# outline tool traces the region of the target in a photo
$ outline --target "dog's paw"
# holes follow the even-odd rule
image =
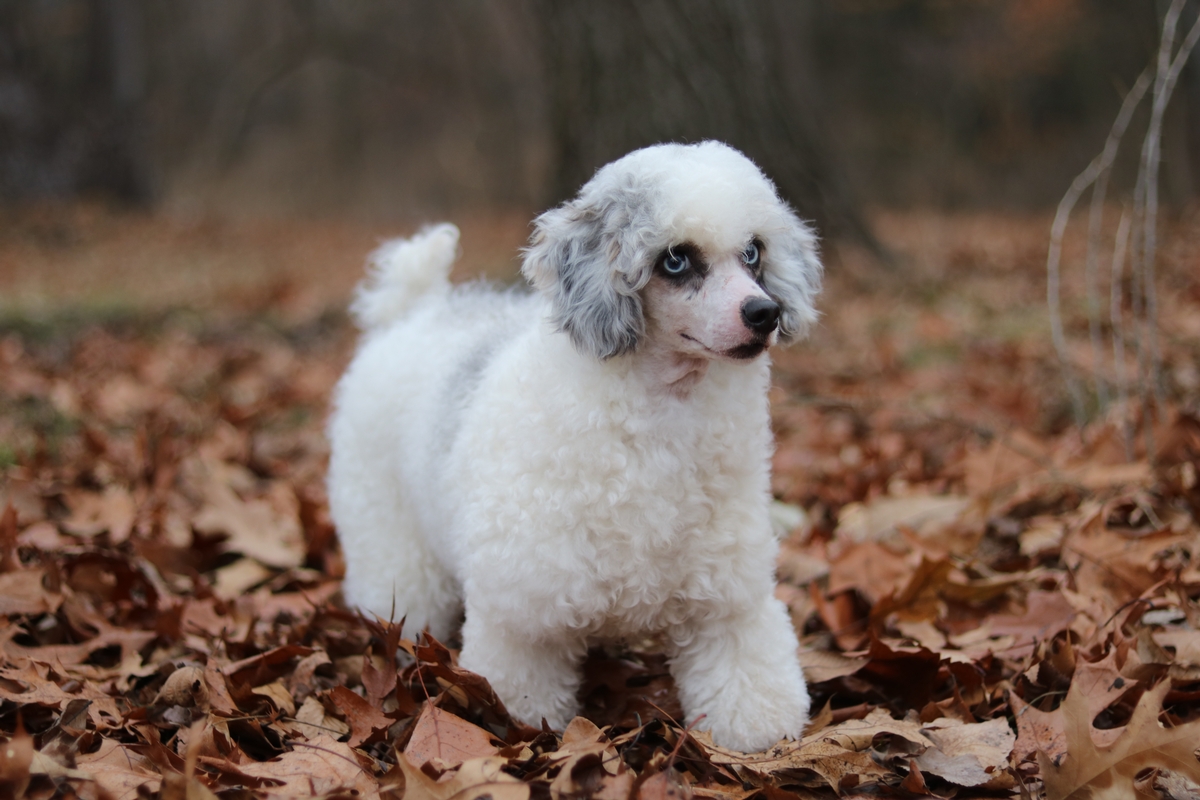
[[[727,692],[698,725],[699,729],[710,728],[714,742],[720,746],[745,752],[763,752],[783,739],[800,739],[809,720],[810,698],[804,682],[783,682],[776,679],[748,685],[745,692]]]

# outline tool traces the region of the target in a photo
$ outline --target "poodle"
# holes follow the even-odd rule
[[[363,341],[335,392],[328,497],[347,565],[343,593],[348,604],[381,617],[403,618],[406,636],[426,629],[444,639],[462,623],[461,665],[486,677],[515,718],[562,730],[577,711],[582,662],[591,644],[654,640],[666,651],[685,713],[722,746],[752,752],[803,734],[810,704],[790,615],[774,594],[777,545],[769,520],[769,346],[797,339],[815,319],[821,272],[814,232],[793,213],[755,163],[728,145],[710,142],[648,146],[601,168],[573,200],[537,216],[521,269],[534,292],[449,285],[448,274],[458,251],[458,230],[445,223],[379,247],[352,307]]]

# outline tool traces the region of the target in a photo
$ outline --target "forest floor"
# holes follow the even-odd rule
[[[399,641],[397,626],[353,616],[337,604],[342,563],[326,507],[324,419],[331,389],[353,350],[354,333],[343,311],[367,251],[395,230],[334,222],[170,220],[84,205],[0,211],[0,615],[0,796],[205,798],[320,795],[448,800],[552,798],[723,798],[1067,796],[1076,791],[1179,798],[1200,795],[1200,483],[1200,215],[1190,211],[1165,224],[1158,291],[1165,402],[1145,407],[1134,399],[1077,425],[1051,337],[1044,295],[1048,216],[880,213],[877,230],[898,257],[890,271],[847,251],[831,257],[821,325],[810,340],[774,355],[775,490],[783,535],[778,588],[800,633],[815,715],[805,738],[753,756],[724,750],[685,725],[661,655],[600,651],[588,658],[582,714],[565,732],[539,731],[512,721],[482,679],[456,667],[454,643]],[[457,275],[511,279],[528,219],[516,215],[468,220]],[[1090,359],[1081,282],[1082,242],[1067,240],[1064,319],[1076,363]]]

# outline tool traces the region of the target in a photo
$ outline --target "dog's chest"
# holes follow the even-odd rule
[[[640,403],[610,384],[598,384],[590,394],[578,385],[536,385],[527,379],[522,391],[506,394],[514,408],[472,408],[450,464],[466,499],[457,512],[456,538],[469,565],[465,577],[470,586],[487,586],[487,603],[502,606],[537,629],[564,628],[606,638],[661,631],[695,617],[723,613],[746,584],[770,573],[770,536],[767,518],[769,431],[766,404],[756,385],[748,392],[730,381],[713,389],[714,396],[672,405]]]
[[[738,549],[758,537],[752,527],[764,497],[765,470],[761,448],[755,451],[758,437],[734,424],[679,419],[648,430],[627,430],[595,448],[608,468],[603,483],[607,491],[578,509],[577,546],[584,557],[576,602],[580,608],[591,605],[598,636],[617,636],[665,629],[726,602],[731,583],[737,583]]]

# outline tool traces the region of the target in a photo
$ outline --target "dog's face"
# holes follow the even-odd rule
[[[661,145],[636,151],[600,170],[575,199],[538,217],[523,268],[526,277],[551,299],[554,319],[581,351],[603,359],[634,352],[647,340],[689,358],[741,360],[755,358],[775,342],[789,342],[802,335],[816,317],[813,299],[819,288],[821,268],[812,231],[778,198],[773,185],[744,155],[718,142],[693,145]]]
[[[756,236],[737,252],[714,252],[688,240],[668,247],[656,259],[650,279],[642,293],[647,336],[683,355],[702,358],[750,359],[756,357],[777,340],[781,306],[766,293],[760,282],[764,267],[765,245]]]

